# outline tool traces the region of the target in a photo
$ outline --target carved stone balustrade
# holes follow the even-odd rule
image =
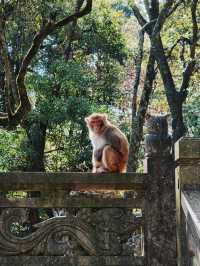
[[[36,265],[40,266],[47,265],[62,265],[77,266],[82,265],[86,266],[93,265],[124,265],[137,266],[144,265],[144,258],[135,256],[133,243],[129,244],[130,239],[134,231],[141,227],[132,211],[133,208],[143,209],[144,203],[144,181],[148,174],[103,174],[81,173],[0,173],[0,191],[40,191],[42,196],[33,198],[16,198],[0,197],[1,212],[0,219],[0,265]],[[65,208],[65,216],[52,217],[34,225],[31,231],[25,229],[28,222],[28,208]],[[117,194],[117,190],[131,190],[129,197],[125,198]],[[20,235],[16,234],[15,226],[19,226],[24,234]]]

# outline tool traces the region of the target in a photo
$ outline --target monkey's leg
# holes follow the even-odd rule
[[[93,173],[97,173],[99,168],[103,167],[102,166],[102,163],[97,161],[93,162],[92,174]]]
[[[92,162],[93,168],[92,169],[92,173],[97,173],[99,168],[103,167],[102,166],[102,162],[96,160],[96,159],[93,155]]]
[[[93,167],[92,172],[95,173],[99,173],[106,172],[103,166],[102,161],[102,155],[103,149],[101,148],[102,149],[94,150],[93,149],[92,163]]]
[[[104,148],[102,158],[102,163],[104,167],[104,168],[108,170],[108,172],[121,172],[120,165],[121,167],[121,155],[109,145]]]

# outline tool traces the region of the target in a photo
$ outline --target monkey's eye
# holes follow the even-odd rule
[[[103,125],[102,121],[98,120],[93,120],[95,121],[91,121],[91,125],[93,126],[97,126],[101,127]]]

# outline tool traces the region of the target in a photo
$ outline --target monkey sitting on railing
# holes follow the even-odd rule
[[[92,159],[93,168],[92,173],[108,172],[119,172],[121,173],[126,172],[127,163],[128,159],[129,145],[126,136],[115,126],[107,120],[107,115],[100,113],[94,113],[89,116],[85,118],[86,123],[89,130],[89,136],[92,143],[93,148],[93,152]]]

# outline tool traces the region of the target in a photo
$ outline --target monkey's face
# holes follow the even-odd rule
[[[96,134],[101,134],[103,131],[105,127],[104,122],[101,118],[94,118],[90,120],[89,124],[92,131]]]
[[[102,133],[104,130],[106,126],[107,120],[107,116],[104,114],[98,114],[96,113],[86,118],[85,119],[86,122],[89,129],[90,130],[94,133],[97,134],[102,134]]]

